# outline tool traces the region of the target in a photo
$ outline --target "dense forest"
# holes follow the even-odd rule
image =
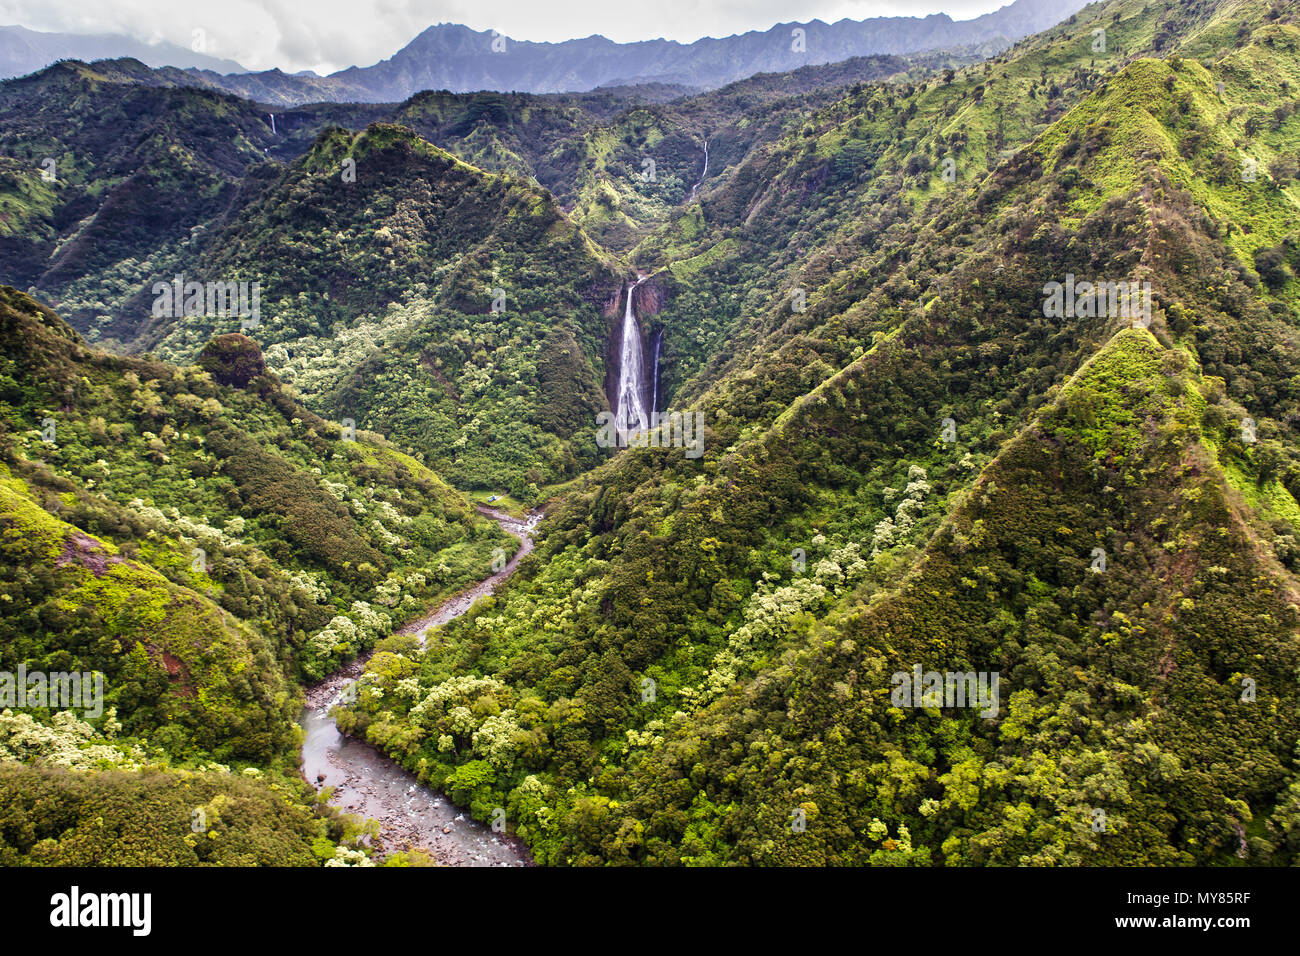
[[[401,104],[321,104],[285,110],[274,133],[260,105],[128,61],[64,62],[0,89],[0,670],[102,672],[107,708],[94,718],[46,708],[0,710],[0,864],[412,865],[428,857],[381,844],[374,825],[339,812],[298,773],[303,688],[370,655],[334,720],[482,821],[502,821],[539,863],[561,865],[1296,865],[1300,853],[1300,17],[1273,0],[1105,0],[1000,52],[865,58],[742,81],[705,94],[637,86],[583,94],[422,93]],[[702,414],[703,456],[669,446],[604,448],[595,422],[613,407],[625,307],[654,349],[654,407]],[[534,548],[495,592],[416,640],[393,632],[494,571],[517,543],[474,507],[490,495],[513,512],[543,511]],[[158,312],[154,282],[258,281],[260,315]],[[898,687],[925,673],[993,676],[993,698],[899,700]],[[1138,290],[1135,309],[1115,307],[1114,284]],[[1048,306],[1053,287],[1073,295],[1065,312]]]

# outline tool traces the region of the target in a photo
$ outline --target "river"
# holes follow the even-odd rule
[[[441,866],[531,866],[532,860],[523,844],[471,819],[445,796],[421,784],[415,776],[362,740],[343,736],[328,712],[364,670],[369,652],[306,691],[306,706],[300,719],[305,735],[302,751],[302,773],[318,790],[334,787],[329,803],[342,811],[377,821],[385,852],[414,846],[430,852]],[[441,625],[465,613],[475,601],[488,594],[513,573],[524,556],[533,549],[532,533],[541,517],[536,511],[521,520],[494,509],[479,506],[478,511],[495,519],[502,528],[520,540],[520,547],[502,569],[445,601],[427,615],[399,629],[397,633],[421,635],[430,627]]]

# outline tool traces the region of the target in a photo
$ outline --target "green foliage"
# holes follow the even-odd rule
[[[417,450],[431,467],[462,486],[508,489],[519,497],[530,483],[548,483],[571,477],[597,460],[593,422],[605,403],[601,384],[606,305],[621,284],[609,260],[537,189],[511,176],[484,174],[401,127],[376,124],[356,136],[334,128],[323,133],[308,154],[286,170],[213,241],[217,248],[204,264],[204,275],[260,281],[262,318],[256,333],[268,366],[317,409],[383,433]],[[187,361],[206,338],[241,321],[231,316],[191,316],[167,329],[157,351],[166,358]],[[344,160],[355,163],[356,183],[343,180]],[[220,335],[206,350],[231,339]]]
[[[3,659],[105,669],[117,712],[97,726],[5,719],[9,752],[68,767],[134,767],[155,747],[188,759],[227,753],[269,763],[284,757],[295,675],[316,678],[365,647],[378,645],[339,728],[366,739],[485,820],[499,807],[545,864],[1184,865],[1296,863],[1300,524],[1300,266],[1294,162],[1300,153],[1295,15],[1255,0],[1108,0],[982,63],[930,62],[946,74],[881,59],[859,83],[831,71],[786,95],[772,78],[670,103],[425,93],[359,134],[328,125],[332,106],[304,119],[289,166],[250,165],[228,219],[212,220],[204,276],[262,278],[262,353],[221,316],[153,327],[162,355],[209,370],[92,353],[48,311],[4,291],[2,545]],[[626,269],[598,241],[652,270],[640,317],[663,334],[661,405],[705,415],[705,455],[636,447],[604,460],[591,431]],[[425,464],[464,487],[508,492],[513,506],[556,492],[541,541],[507,585],[419,642],[385,637],[395,622],[433,597],[481,576],[496,535]],[[893,706],[893,676],[913,668],[1000,675],[998,711]],[[1045,314],[1045,284],[1072,276],[1151,284],[1151,316]],[[49,244],[51,195],[20,182],[0,208]],[[393,436],[425,463],[362,430],[353,442],[296,400]],[[358,853],[317,832],[305,843],[311,861],[364,865]],[[707,134],[712,172],[697,200],[686,202]],[[37,84],[106,83],[73,65]],[[192,546],[221,557],[193,571]],[[656,158],[656,180],[637,179],[645,157]]]
[[[871,86],[811,118],[808,134],[790,135],[640,247],[641,259],[665,263],[667,390],[675,406],[703,409],[709,427],[702,461],[665,450],[629,450],[566,490],[540,545],[505,591],[442,629],[398,678],[373,670],[347,722],[434,784],[454,787],[477,810],[502,805],[539,860],[550,863],[1179,864],[1293,862],[1296,672],[1291,491],[1294,392],[1300,349],[1287,323],[1295,314],[1242,263],[1207,200],[1211,174],[1173,150],[1133,156],[1168,135],[1168,104],[1181,113],[1183,65],[1136,58],[1170,49],[1156,25],[1171,6],[1119,2],[1093,9],[956,82],[902,90]],[[890,706],[891,674],[919,663],[936,670],[999,672],[1004,694],[995,720],[960,709],[904,711]],[[1151,331],[1118,316],[1047,319],[1043,284],[1069,274],[1153,284]],[[933,164],[910,158],[974,140],[976,125],[985,149],[963,151],[965,189],[932,189]],[[1249,29],[1238,40],[1281,91],[1288,54]],[[1114,61],[1102,71],[1088,65],[1090,28],[1100,18],[1117,23]],[[1267,195],[1267,224],[1295,218],[1292,195]],[[1235,438],[1246,409],[1259,422],[1259,442]],[[1211,32],[1227,13],[1199,4],[1197,26]],[[1243,510],[1233,486],[1255,484],[1258,512]],[[791,309],[790,289],[806,291],[807,310]]]
[[[0,602],[0,669],[100,671],[125,731],[177,756],[204,755],[260,761],[279,759],[292,745],[298,698],[294,677],[319,678],[437,599],[480,577],[505,535],[420,464],[364,432],[347,441],[338,427],[300,408],[265,374],[246,379],[242,389],[219,385],[208,372],[89,351],[54,315],[19,293],[0,289],[0,334],[7,391],[0,398]],[[234,366],[254,371],[244,338]]]
[[[337,853],[335,843],[343,838],[343,824],[315,804],[309,786],[286,777],[212,771],[168,771],[155,768],[136,773],[113,770],[87,773],[0,763],[0,866],[316,866]]]

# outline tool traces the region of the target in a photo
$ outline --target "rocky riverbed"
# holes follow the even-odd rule
[[[328,713],[363,671],[368,654],[308,689],[300,722],[306,734],[302,749],[302,773],[317,789],[334,788],[329,802],[343,811],[379,822],[382,845],[387,852],[416,847],[430,852],[440,864],[458,866],[529,866],[532,860],[523,844],[475,821],[443,795],[421,784],[415,776],[365,742],[343,736]],[[448,599],[425,616],[401,628],[398,632],[423,636],[425,631],[463,614],[480,598],[491,592],[515,571],[520,560],[533,548],[531,534],[541,517],[537,512],[520,519],[480,505],[479,511],[497,520],[502,528],[520,540],[520,547],[503,567],[478,583]]]

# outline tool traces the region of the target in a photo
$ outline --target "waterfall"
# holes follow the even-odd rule
[[[658,411],[658,400],[657,396],[659,376],[659,362],[663,333],[663,329],[661,328],[652,334],[653,350],[651,389],[652,399],[649,411],[653,414]]]
[[[650,420],[645,403],[645,370],[640,331],[633,309],[633,291],[645,279],[643,277],[629,284],[622,332],[618,387],[616,392],[615,425],[621,436],[625,437],[648,428]]]
[[[698,190],[707,176],[709,161],[708,141],[706,137],[703,142],[704,160],[703,168],[699,180],[693,186],[688,201],[693,201],[696,197]]]

